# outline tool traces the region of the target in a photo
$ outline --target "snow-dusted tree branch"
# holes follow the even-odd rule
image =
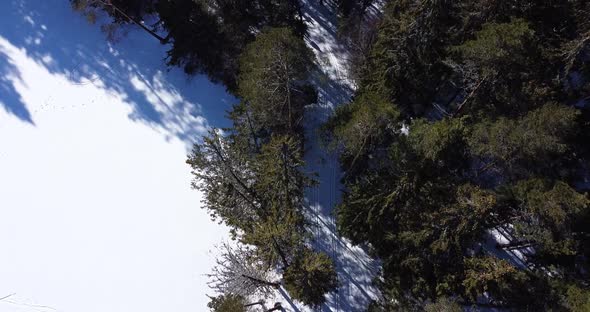
[[[220,293],[237,295],[245,297],[258,296],[266,297],[272,292],[273,288],[277,288],[281,285],[277,282],[271,281],[271,273],[258,262],[253,256],[252,251],[243,246],[231,247],[226,243],[221,246],[222,253],[218,259],[216,267],[213,269],[213,273],[209,275],[210,279],[209,286],[214,290]]]

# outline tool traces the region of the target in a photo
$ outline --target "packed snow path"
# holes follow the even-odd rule
[[[379,298],[379,292],[373,285],[373,280],[379,271],[379,264],[368,256],[363,249],[352,245],[338,235],[335,228],[334,209],[340,199],[342,186],[339,182],[342,177],[337,154],[328,152],[319,140],[319,127],[333,114],[334,107],[347,103],[353,92],[353,84],[347,74],[347,65],[348,55],[345,47],[340,44],[337,37],[337,19],[334,1],[324,1],[324,6],[320,5],[318,0],[304,0],[304,14],[309,27],[306,42],[315,54],[319,65],[314,77],[314,82],[318,90],[318,103],[307,109],[305,123],[306,134],[305,157],[308,172],[317,173],[318,186],[306,191],[308,210],[308,220],[312,222],[315,247],[329,254],[335,261],[338,273],[339,287],[337,291],[328,295],[326,303],[320,307],[320,311],[365,311],[366,307],[371,301]],[[283,306],[289,311],[310,311],[310,309],[289,299],[282,289],[278,300],[283,299]],[[379,9],[371,6],[370,13],[374,14]]]
[[[208,252],[227,235],[227,229],[211,221],[206,211],[200,208],[200,194],[190,189],[190,170],[184,162],[192,139],[196,139],[210,126],[228,126],[223,114],[235,100],[224,92],[224,87],[210,83],[205,77],[194,77],[190,81],[178,70],[167,71],[163,61],[166,49],[148,35],[134,28],[116,44],[107,43],[98,25],[90,25],[82,16],[71,9],[68,1],[26,0],[2,0],[0,4],[0,229],[0,297],[15,294],[0,301],[0,312],[43,311],[75,312],[186,311],[206,311],[207,274],[215,260]]]

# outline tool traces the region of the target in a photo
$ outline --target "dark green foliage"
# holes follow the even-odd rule
[[[302,124],[304,106],[315,101],[315,91],[308,81],[308,76],[313,65],[313,55],[301,39],[288,28],[273,28],[262,31],[245,50],[241,58],[238,91],[242,101],[228,113],[234,126],[223,131],[213,130],[200,144],[196,144],[187,161],[192,168],[194,177],[193,186],[205,194],[204,203],[213,218],[223,221],[230,227],[234,238],[246,246],[252,246],[248,251],[248,261],[255,265],[254,273],[263,276],[273,269],[277,273],[283,272],[287,289],[294,292],[293,296],[308,304],[318,305],[324,301],[324,294],[335,289],[335,274],[332,261],[326,254],[313,252],[308,249],[308,236],[304,215],[304,190],[315,182],[304,172]],[[272,285],[261,278],[253,279],[243,274],[236,274],[234,267],[243,269],[249,267],[237,265],[229,267],[223,262],[222,269],[213,273],[221,291],[237,291],[235,286],[243,281],[255,285]],[[231,253],[227,253],[226,259],[234,258]],[[272,283],[273,288],[279,284]]]
[[[186,161],[193,169],[194,180],[192,186],[205,194],[203,201],[213,218],[222,220],[232,228],[246,230],[252,227],[264,213],[259,196],[255,191],[253,183],[254,177],[248,166],[252,156],[233,141],[231,137],[223,137],[216,131],[211,131],[209,137],[204,138],[202,144],[195,144],[192,152]]]
[[[462,305],[460,305],[454,301],[447,298],[441,298],[436,302],[427,304],[425,307],[425,312],[462,312],[463,310],[461,306]]]
[[[206,1],[202,0],[158,0],[158,13],[163,23],[163,27],[168,31],[173,44],[169,54],[169,64],[182,66],[187,73],[206,73],[213,79],[223,82],[232,92],[236,90],[239,67],[239,57],[248,43],[252,42],[255,38],[254,33],[268,27],[289,27],[301,37],[305,31],[304,23],[299,15],[299,4],[298,0],[278,1],[261,0],[255,1],[227,0]]]
[[[451,168],[456,168],[462,165],[461,162],[465,161],[466,147],[465,137],[469,130],[463,119],[444,119],[435,123],[430,123],[423,119],[418,119],[412,124],[412,128],[409,134],[409,140],[416,151],[420,156],[430,161],[447,162],[441,165]]]
[[[535,107],[542,101],[547,102],[555,97],[550,88],[553,83],[548,76],[555,73],[547,72],[556,68],[539,66],[543,61],[543,56],[533,30],[528,22],[522,19],[513,19],[507,23],[486,23],[482,25],[482,30],[476,32],[474,39],[465,41],[459,46],[450,47],[449,50],[456,52],[460,63],[456,65],[461,72],[464,85],[478,85],[470,87],[479,91],[470,98],[469,110],[481,110],[489,114],[501,114],[516,115]]]
[[[568,288],[566,294],[566,301],[569,309],[573,312],[590,312],[590,291],[586,289],[582,289],[574,285]]]
[[[569,310],[564,284],[581,283],[586,287],[590,265],[590,212],[588,196],[575,187],[582,176],[588,176],[588,115],[571,105],[584,97],[588,56],[589,7],[587,1],[548,2],[487,0],[450,2],[442,0],[424,1],[405,0],[388,2],[368,58],[364,62],[356,95],[351,103],[339,108],[325,127],[333,144],[344,147],[340,162],[346,173],[343,181],[346,191],[336,213],[339,232],[357,244],[367,244],[383,264],[382,276],[378,283],[386,299],[371,306],[377,311],[421,310],[442,298],[456,298],[464,307],[477,303],[485,292],[491,297],[489,304],[525,310]],[[525,247],[535,251],[523,259],[527,271],[490,255],[495,251],[481,244],[490,230],[499,226],[510,229],[512,240],[507,244],[498,244],[499,251]]]
[[[406,172],[400,172],[399,176],[375,177],[366,183],[357,185],[347,193],[342,205],[338,209],[339,231],[356,242],[369,242],[383,261],[386,280],[394,284],[396,298],[410,295],[428,299],[440,294],[450,295],[461,290],[460,284],[461,272],[456,265],[463,262],[465,249],[479,240],[488,223],[496,201],[494,194],[470,185],[457,186],[423,172],[412,172],[415,168],[408,168]],[[388,181],[387,185],[379,181]]]
[[[305,232],[302,213],[303,195],[304,188],[310,186],[312,181],[301,173],[304,165],[300,148],[300,144],[297,140],[287,136],[276,136],[271,138],[270,142],[264,145],[254,164],[257,180],[255,187],[256,192],[262,196],[265,207],[265,215],[262,221],[257,223],[252,231],[247,231],[244,236],[244,242],[257,246],[260,259],[273,266],[280,265],[286,268],[303,240]]]
[[[214,81],[224,83],[229,91],[236,92],[239,67],[239,57],[247,44],[255,39],[255,34],[268,27],[283,27],[291,29],[298,38],[302,38],[306,31],[299,0],[276,1],[272,0],[254,0],[250,1],[238,0],[143,0],[124,1],[119,0],[70,0],[75,9],[81,11],[93,23],[96,19],[98,9],[104,11],[113,18],[113,23],[101,26],[110,37],[114,38],[118,25],[135,23],[163,43],[171,43],[167,61],[169,65],[182,67],[187,74],[205,73]],[[157,13],[159,19],[154,25],[143,25],[144,16]],[[167,33],[163,38],[157,33]]]
[[[103,10],[113,18],[115,23],[123,24],[133,22],[128,19],[130,18],[142,20],[144,15],[153,13],[155,9],[155,3],[159,0],[81,0],[70,0],[73,8],[78,11],[81,11],[88,16],[88,14],[93,15],[97,13],[92,11],[95,9]]]
[[[464,58],[472,63],[484,75],[493,75],[506,70],[508,66],[513,66],[524,65],[527,60],[527,53],[533,37],[533,32],[529,27],[528,23],[522,19],[516,19],[508,23],[488,23],[484,24],[482,30],[475,33],[476,38],[465,42],[461,45],[453,48],[453,50],[460,53]]]
[[[338,0],[336,1],[338,8],[339,12],[343,18],[348,18],[354,15],[363,15],[369,6],[373,4],[376,0]]]
[[[229,83],[235,77],[227,76],[231,73],[225,73],[224,68],[226,59],[236,58],[236,55],[227,55],[235,51],[231,49],[226,50],[227,41],[215,16],[211,15],[204,4],[199,1],[189,0],[159,0],[157,4],[157,11],[162,23],[172,41],[172,47],[168,52],[168,64],[182,66],[188,74],[201,73],[206,73],[214,80]]]
[[[332,260],[325,254],[312,251],[305,247],[301,252],[298,253],[292,265],[285,271],[284,276],[285,287],[294,299],[298,300],[308,305],[316,307],[325,301],[324,294],[334,290],[337,286],[337,278],[334,266]]]
[[[206,306],[213,312],[247,312],[246,307],[243,307],[246,303],[243,297],[238,296],[229,294],[227,295],[220,295],[216,297],[211,297],[211,301]]]
[[[303,203],[301,197],[291,195],[301,193],[305,187],[309,187],[312,182],[309,178],[305,177],[302,173],[304,165],[302,151],[300,150],[301,142],[289,136],[273,136],[268,143],[263,146],[256,162],[256,173],[260,177],[256,187],[258,193],[265,194],[266,201],[272,205],[281,205],[283,209],[296,211],[300,209]]]
[[[276,28],[267,30],[258,36],[255,41],[246,48],[241,58],[240,75],[238,90],[239,95],[248,103],[257,124],[276,133],[281,129],[292,131],[300,126],[303,116],[303,107],[315,100],[313,96],[310,97],[307,79],[314,61],[313,54],[301,39],[295,36],[289,28]]]
[[[280,268],[285,270],[285,285],[293,296],[307,304],[317,305],[323,302],[324,294],[336,288],[334,267],[331,259],[326,254],[314,252],[305,247],[306,232],[302,209],[304,188],[309,186],[312,181],[302,173],[303,162],[300,142],[292,137],[274,135],[257,150],[249,149],[247,144],[240,144],[243,140],[242,135],[250,135],[237,132],[224,137],[214,131],[200,144],[196,144],[192,154],[187,161],[192,167],[195,178],[193,186],[203,191],[206,196],[203,202],[213,217],[221,219],[232,228],[233,235],[243,243],[256,247],[251,251],[256,263],[264,264],[260,268]],[[226,269],[217,271],[216,278],[226,281],[222,273],[233,278],[237,275],[225,265]],[[228,259],[234,259],[232,252],[227,254]]]
[[[539,258],[547,257],[576,256],[576,241],[572,232],[572,224],[587,209],[590,202],[586,196],[577,192],[564,182],[559,181],[552,183],[538,179],[531,179],[517,182],[509,191],[514,209],[513,218],[516,231],[523,240],[533,242],[537,249]]]
[[[461,139],[462,127],[460,122],[449,121],[448,125],[439,124],[431,125],[419,121],[416,126],[419,130],[410,134],[410,138],[399,137],[400,142],[391,146],[388,160],[381,160],[388,165],[371,171],[349,185],[350,187],[338,209],[338,223],[340,232],[357,243],[369,242],[379,256],[385,261],[384,266],[386,277],[396,284],[400,291],[429,298],[438,293],[451,294],[457,290],[457,278],[454,264],[462,262],[464,249],[477,241],[485,228],[496,202],[494,194],[472,185],[462,185],[453,172],[441,171],[446,166],[451,166],[463,157],[464,144]],[[433,270],[438,273],[436,277],[430,275]],[[396,296],[404,296],[398,292]]]
[[[335,288],[333,265],[330,258],[324,254],[312,252],[304,246],[307,238],[303,213],[303,189],[309,187],[313,181],[302,173],[304,164],[300,141],[289,135],[273,135],[260,148],[252,147],[253,138],[247,139],[253,132],[239,130],[223,137],[214,130],[201,144],[197,144],[186,162],[192,166],[195,179],[192,185],[205,193],[204,205],[214,218],[219,218],[232,228],[233,235],[243,243],[254,246],[253,254],[258,262],[263,263],[265,268],[280,268],[285,270],[285,281],[287,288],[297,292],[296,296],[304,302],[315,305],[323,302],[323,294]],[[240,111],[245,107],[237,106],[232,116],[238,129],[242,129],[244,121],[239,117],[252,112]],[[287,275],[292,278],[287,281]]]
[[[493,257],[483,257],[481,258],[471,258],[466,261],[466,270],[465,277],[463,284],[466,293],[475,301],[477,297],[486,292],[494,295],[496,299],[503,299],[508,295],[518,290],[513,289],[516,285],[521,285],[525,282],[527,278],[526,274],[508,263],[507,261],[498,259]]]
[[[559,159],[568,151],[568,139],[574,134],[579,126],[577,119],[579,113],[576,109],[562,105],[548,104],[529,112],[523,117],[513,119],[502,117],[493,122],[484,120],[474,125],[473,131],[468,138],[471,151],[474,155],[486,160],[487,164],[480,170],[486,170],[492,167],[504,170],[512,176],[524,175],[534,172],[542,172],[547,175],[553,171],[555,175],[559,175],[558,169],[564,158]]]
[[[214,0],[206,2],[209,6],[222,21],[223,26],[227,33],[246,35],[249,30],[254,29],[262,30],[265,26],[274,28],[287,27],[292,29],[298,37],[302,37],[305,33],[306,27],[304,22],[301,18],[301,5],[298,0],[286,0],[282,1],[270,0]]]
[[[336,114],[323,128],[330,132],[338,144],[344,148],[342,156],[351,161],[348,167],[352,167],[355,161],[360,157],[368,157],[371,153],[375,152],[374,147],[386,136],[400,130],[395,128],[395,123],[399,116],[398,110],[387,102],[384,98],[373,92],[368,92],[359,96],[349,105],[340,106],[336,110]]]
[[[455,1],[437,0],[435,1],[391,1],[386,5],[383,19],[381,24],[361,82],[360,93],[367,89],[377,92],[388,99],[394,101],[406,114],[411,115],[423,113],[426,108],[422,103],[429,103],[433,100],[441,86],[443,77],[449,73],[449,67],[443,62],[445,53],[444,42],[452,28],[453,13],[455,9]]]
[[[303,201],[303,191],[312,181],[302,173],[303,162],[299,141],[288,136],[272,137],[268,143],[263,145],[259,154],[254,151],[242,148],[238,140],[241,136],[231,136],[224,137],[213,131],[202,143],[195,146],[187,162],[193,169],[194,181],[192,186],[205,193],[204,204],[214,218],[222,220],[231,228],[234,234],[241,232],[241,241],[258,247],[257,252],[260,259],[271,266],[287,266],[294,252],[302,242],[304,229],[301,208]]]

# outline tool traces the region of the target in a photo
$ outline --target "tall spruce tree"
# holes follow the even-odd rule
[[[326,254],[312,251],[308,248],[304,248],[296,256],[292,265],[288,267],[284,274],[285,286],[293,298],[313,307],[319,307],[325,300],[324,295],[337,287],[338,282],[333,262]]]
[[[240,75],[238,93],[249,105],[255,120],[259,125],[275,133],[293,132],[301,125],[304,106],[312,103],[315,99],[315,90],[307,83],[314,60],[313,54],[305,44],[303,40],[295,36],[289,28],[272,28],[257,36],[256,40],[246,48],[241,58]]]
[[[186,162],[192,167],[194,178],[192,186],[205,194],[203,202],[213,218],[224,222],[233,229],[234,235],[238,230],[243,231],[251,230],[260,219],[265,217],[266,212],[261,198],[254,188],[255,177],[252,168],[252,155],[249,151],[244,149],[234,137],[226,137],[221,135],[218,130],[212,130],[209,137],[205,137],[202,144],[195,144],[192,152]]]
[[[211,297],[211,299],[207,306],[213,312],[245,312],[247,311],[245,306],[246,302],[243,297],[230,294],[226,295],[220,295],[216,297]]]

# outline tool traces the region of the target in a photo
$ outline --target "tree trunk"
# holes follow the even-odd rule
[[[506,243],[497,243],[496,246],[497,249],[503,249],[510,250],[520,248],[530,247],[532,243],[532,242],[527,240],[525,241],[517,241]]]
[[[254,129],[253,124],[251,120],[250,113],[250,111],[248,107],[246,107],[245,112],[245,113],[250,130],[254,141],[255,148],[257,153],[261,151],[260,150],[259,140]]]
[[[130,21],[132,22],[140,27],[149,34],[160,41],[160,43],[165,44],[169,41],[169,36],[165,37],[167,38],[162,37],[147,27],[142,23],[133,18],[128,15],[123,11],[109,1],[107,0],[99,0],[104,6],[108,6],[112,7],[115,11],[122,15]]]
[[[288,260],[287,262],[286,256],[278,243],[274,235],[272,236],[273,244],[275,247],[275,248],[279,254],[279,256],[280,256],[284,266],[284,270],[285,269],[289,266]]]
[[[239,178],[237,176],[230,164],[227,161],[223,155],[222,151],[221,150],[216,144],[212,144],[213,148],[214,147],[215,151],[220,158],[220,159],[225,165],[225,166],[229,171],[232,176],[241,187],[245,190],[255,199],[257,199],[256,193],[250,188]],[[218,140],[220,139],[215,138]]]
[[[264,300],[263,302],[262,300],[257,302],[246,304],[245,303],[244,307],[248,307],[258,305],[262,305],[264,304]]]
[[[277,311],[283,311],[283,309],[281,303],[275,303],[274,307],[268,310],[266,310],[266,312]]]
[[[278,289],[280,286],[280,284],[276,282],[271,282],[267,281],[257,278],[244,274],[242,274],[242,277],[246,278],[259,284],[262,285],[270,286]]]
[[[460,114],[462,110],[465,105],[476,92],[487,78],[487,76],[486,76],[481,80],[480,80],[476,86],[464,100],[459,106],[456,110],[452,115],[452,117],[456,117]]]

